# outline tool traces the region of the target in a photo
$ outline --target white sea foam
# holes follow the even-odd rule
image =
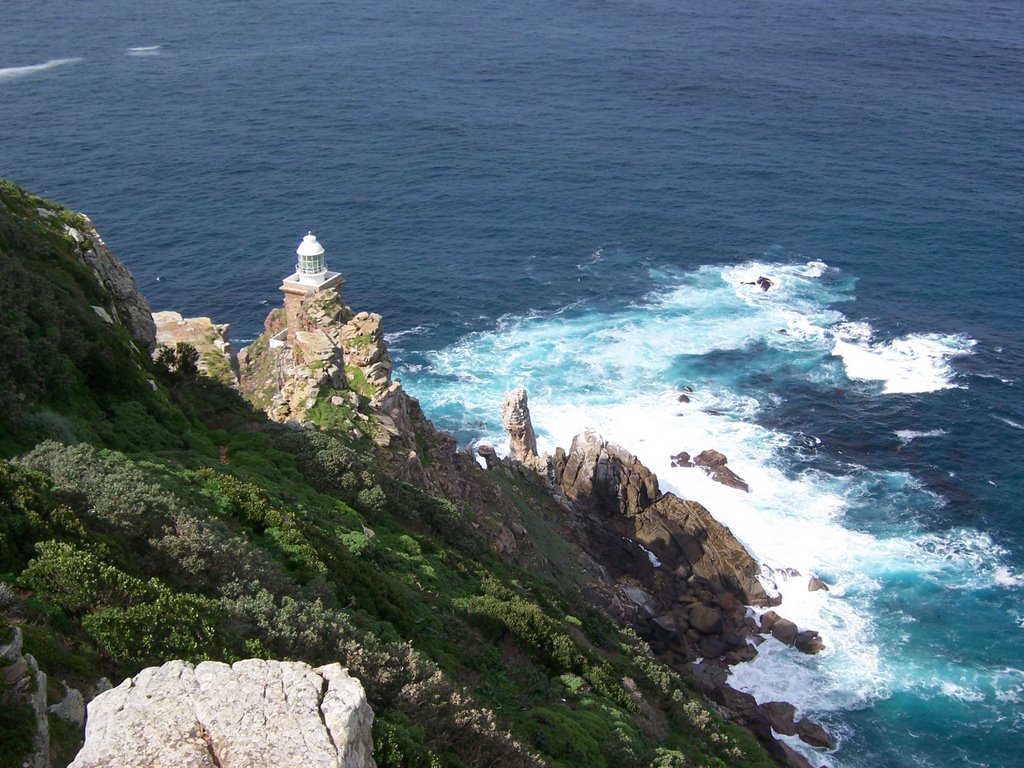
[[[837,324],[832,330],[834,339],[832,354],[842,359],[848,377],[855,380],[884,382],[883,391],[888,394],[926,393],[953,387],[955,375],[949,361],[956,357],[970,354],[976,342],[962,335],[912,334],[885,342],[873,341],[874,332],[868,324],[861,322]]]
[[[947,681],[942,681],[939,685],[942,695],[963,701],[975,702],[984,700],[984,695],[979,691],[975,690]]]
[[[993,418],[1015,429],[1020,430],[1024,430],[1024,425],[1021,424],[1009,418],[993,414]]]
[[[0,80],[5,79],[12,79],[26,76],[50,70],[62,66],[81,62],[83,59],[79,57],[70,58],[52,59],[40,64],[16,67],[0,68]]]
[[[417,325],[410,328],[392,332],[384,333],[385,342],[390,345],[408,336],[415,336],[422,335],[429,332],[433,326],[421,325]]]
[[[139,57],[144,56],[156,56],[161,54],[162,49],[162,45],[153,45],[151,46],[143,46],[131,47],[126,50],[126,55]]]
[[[910,430],[896,430],[895,434],[901,443],[905,445],[916,439],[925,438],[933,438],[946,436],[949,433],[944,430],[937,429],[935,430],[920,431]]]
[[[754,661],[734,668],[733,683],[762,701],[784,699],[810,715],[863,706],[898,690],[939,685],[907,674],[876,622],[873,609],[892,583],[923,581],[944,589],[1012,588],[1021,578],[1004,565],[1005,555],[989,536],[967,529],[922,533],[913,527],[914,509],[932,509],[942,501],[922,490],[910,475],[836,466],[836,473],[790,471],[788,455],[794,445],[807,446],[807,436],[782,434],[752,422],[762,410],[773,406],[741,389],[742,371],[702,367],[704,356],[758,347],[770,349],[764,365],[771,365],[777,350],[779,364],[796,367],[817,383],[837,339],[885,368],[886,391],[930,391],[951,385],[950,357],[968,353],[973,343],[963,337],[917,335],[891,342],[875,343],[870,325],[849,323],[829,306],[847,294],[823,278],[833,273],[820,261],[796,266],[754,262],[724,269],[707,267],[685,276],[662,275],[665,286],[636,305],[612,314],[578,310],[558,315],[503,318],[495,330],[477,333],[428,356],[430,369],[406,381],[431,415],[458,414],[463,431],[503,452],[508,444],[498,417],[505,390],[526,386],[541,451],[569,446],[573,436],[589,426],[636,454],[658,477],[662,488],[702,502],[771,570],[765,586],[782,594],[781,615],[821,633],[826,649],[810,657],[769,638]],[[727,455],[730,468],[750,484],[750,494],[718,484],[698,468],[672,467],[670,457],[684,450],[693,455],[711,447]],[[888,538],[846,526],[847,515],[864,504],[900,522]],[[897,435],[906,440],[942,437],[941,430],[907,431]],[[811,575],[826,577],[831,590],[810,592],[806,586]],[[775,282],[769,292],[744,284],[763,274]],[[895,618],[910,627],[917,619],[909,608]],[[978,687],[953,675],[951,682],[969,692]],[[678,401],[681,383],[690,383],[689,402]]]

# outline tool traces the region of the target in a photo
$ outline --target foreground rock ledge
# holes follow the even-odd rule
[[[218,662],[204,662],[195,667],[183,661],[170,661],[160,667],[148,668],[92,701],[88,708],[85,744],[71,768],[140,768],[146,767],[175,768],[375,768],[371,732],[373,716],[361,684],[337,663],[313,669],[306,663],[250,659],[230,665]]]

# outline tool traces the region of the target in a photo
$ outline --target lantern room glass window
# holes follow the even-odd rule
[[[298,270],[301,274],[312,275],[323,273],[326,269],[324,253],[309,255],[299,254]]]

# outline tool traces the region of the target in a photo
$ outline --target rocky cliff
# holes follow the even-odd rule
[[[85,744],[71,766],[80,768],[375,768],[371,731],[373,716],[361,684],[337,664],[313,668],[309,664],[252,659],[233,663],[205,662],[195,666],[178,660],[144,670],[89,703]]]
[[[207,317],[184,318],[180,313],[173,311],[162,311],[151,314],[156,330],[156,343],[158,347],[165,347],[176,350],[179,344],[189,344],[198,352],[197,368],[204,374],[234,388],[238,388],[239,369],[238,360],[229,338],[229,325],[215,323]]]
[[[423,413],[417,400],[406,392],[399,381],[392,380],[392,363],[386,347],[381,315],[364,311],[356,312],[345,304],[337,290],[331,289],[304,299],[298,314],[302,329],[286,331],[284,310],[276,309],[267,316],[264,333],[250,346],[239,352],[241,391],[247,399],[277,422],[344,433],[347,440],[370,450],[403,481],[412,482],[447,497],[462,497],[465,486],[464,474],[472,460],[459,454],[454,437],[435,429]]]
[[[114,316],[126,327],[134,340],[144,351],[151,352],[155,349],[156,341],[155,327],[150,311],[149,303],[139,289],[135,278],[123,263],[113,256],[89,219],[83,215],[81,220],[84,225],[81,231],[69,225],[65,225],[67,234],[79,244],[82,259],[93,271],[99,284],[109,295]]]

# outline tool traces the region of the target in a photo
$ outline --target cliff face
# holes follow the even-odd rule
[[[67,234],[81,246],[82,259],[93,271],[99,284],[109,295],[115,315],[128,330],[135,342],[146,352],[152,352],[156,345],[156,331],[148,302],[139,289],[134,277],[124,264],[114,257],[87,217],[81,216],[85,227],[82,232],[70,226],[65,227]]]

